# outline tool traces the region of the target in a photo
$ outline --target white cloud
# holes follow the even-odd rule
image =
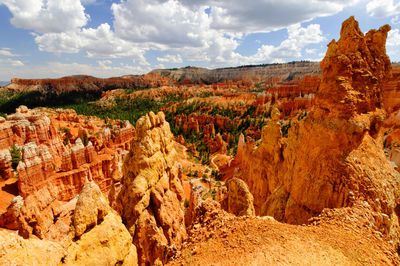
[[[11,22],[15,27],[27,29],[40,33],[58,32],[59,33],[83,27],[87,22],[90,16],[84,13],[84,8],[79,0],[0,0],[0,4],[5,4],[13,15]]]
[[[0,58],[0,64],[8,67],[12,66],[13,67],[19,67],[24,66],[23,62],[19,60],[9,59],[11,58],[5,58],[7,59]]]
[[[400,2],[397,0],[372,0],[367,4],[366,9],[367,13],[371,16],[376,17],[388,17],[393,15],[400,14]]]
[[[288,38],[280,43],[278,46],[268,45],[262,45],[253,56],[243,56],[234,52],[231,53],[230,57],[225,57],[225,63],[227,62],[231,64],[253,64],[269,62],[276,63],[300,59],[302,55],[302,51],[307,45],[320,43],[325,40],[319,25],[317,24],[312,24],[304,28],[298,23],[287,28],[288,34]]]
[[[204,43],[204,38],[208,35],[210,20],[207,14],[204,12],[205,6],[192,9],[175,0],[129,0],[118,3],[114,3],[111,8],[114,15],[114,26],[116,34],[123,39],[139,43],[150,43],[162,49],[188,47],[201,47]]]
[[[314,24],[301,28],[301,23],[317,17],[332,15],[360,0],[256,0],[251,1],[235,0],[122,0],[111,5],[113,19],[112,23],[104,23],[96,28],[86,27],[89,17],[82,5],[94,4],[95,0],[0,0],[0,4],[5,4],[10,10],[13,16],[11,23],[17,27],[33,30],[38,50],[59,54],[85,51],[88,57],[97,59],[130,58],[137,64],[148,66],[145,54],[152,50],[166,51],[167,56],[157,57],[159,63],[183,63],[183,60],[206,63],[210,66],[220,66],[238,64],[277,62],[299,59],[306,50],[308,45],[318,43],[324,40],[319,25]],[[288,38],[276,46],[263,44],[253,56],[244,56],[236,51],[247,34],[258,32],[265,33],[280,29],[287,29]],[[100,60],[95,69],[116,68]],[[204,12],[209,7],[209,13]]]
[[[163,64],[158,64],[154,66],[156,67],[154,68],[159,69],[165,69],[165,65]]]
[[[400,33],[399,29],[391,29],[393,30],[389,31],[387,40],[386,45],[387,49],[387,53],[392,61],[400,62]]]
[[[394,24],[400,24],[400,17],[399,16],[395,16],[397,17],[394,17],[391,19],[391,23]]]
[[[305,52],[308,54],[315,54],[317,51],[317,49],[305,49]]]
[[[157,57],[157,61],[161,62],[172,63],[182,63],[183,61],[180,55],[174,55],[168,54],[162,57]]]
[[[209,1],[211,8],[212,28],[221,30],[234,32],[239,31],[246,33],[253,32],[266,32],[284,28],[294,24],[312,20],[313,18],[332,15],[342,11],[344,7],[353,5],[360,1],[356,0],[275,0],[264,1],[260,0],[251,1],[235,0],[226,1],[222,0]]]
[[[110,28],[109,24],[105,23],[100,25],[97,29],[89,28],[84,28],[78,31],[74,31],[61,33],[49,33],[36,36],[34,41],[38,44],[39,50],[56,53],[77,53],[81,50],[86,50],[88,57],[95,58],[120,58],[127,57],[131,58],[136,62],[143,65],[149,65],[144,56],[146,49],[140,47],[140,46],[122,39],[118,38]]]
[[[208,1],[204,0],[200,1],[152,0],[129,0],[113,4],[112,9],[114,16],[114,26],[116,35],[123,39],[148,46],[149,44],[154,49],[160,49],[174,51],[181,54],[189,61],[200,61],[209,63],[213,65],[224,64],[239,62],[244,58],[235,51],[245,34],[257,32],[266,32],[287,27],[291,30],[293,24],[299,25],[299,22],[310,20],[315,17],[329,15],[339,12],[346,6],[356,4],[358,0],[337,1],[329,0],[279,0],[263,1],[259,0],[243,2],[242,0],[222,1],[223,0]],[[305,46],[301,44],[295,44],[291,42],[284,42],[280,48],[274,52],[291,53],[289,54],[276,56],[280,58],[298,56],[302,51],[297,48]],[[212,9],[209,17],[204,10],[208,7]],[[263,47],[264,53],[268,53],[268,47]],[[308,35],[301,36],[308,39]]]
[[[0,51],[0,56],[13,57],[19,56],[20,55],[14,54],[12,53],[10,48],[1,48]]]

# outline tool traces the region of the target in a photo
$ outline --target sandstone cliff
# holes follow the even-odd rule
[[[174,81],[190,81],[193,83],[214,83],[226,80],[249,80],[266,81],[272,84],[294,78],[301,79],[304,75],[311,74],[320,74],[320,69],[317,62],[292,62],[292,63],[251,66],[236,67],[216,69],[211,70],[209,69],[192,67],[188,67],[177,69],[161,69],[153,70],[151,73],[159,74],[163,76],[168,76]]]
[[[145,74],[147,75],[135,76],[128,76],[112,78],[107,78],[105,79],[82,75],[67,77],[56,79],[23,79],[13,78],[10,84],[4,87],[6,90],[19,92],[24,91],[38,91],[43,95],[59,95],[65,93],[74,92],[103,91],[120,88],[124,89],[133,88],[142,88],[155,87],[168,84],[169,78],[164,78],[156,74]]]

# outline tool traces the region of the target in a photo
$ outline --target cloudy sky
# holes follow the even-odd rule
[[[210,68],[300,60],[320,61],[326,50],[326,45],[332,39],[338,39],[341,22],[353,14],[358,21],[363,32],[389,23],[392,27],[387,44],[387,51],[392,61],[400,61],[400,0],[253,0],[249,1],[237,0],[0,0],[0,80],[9,80],[13,77],[32,78],[58,77],[75,74],[86,74],[103,77],[145,73],[155,68],[167,68],[187,66],[198,66]]]

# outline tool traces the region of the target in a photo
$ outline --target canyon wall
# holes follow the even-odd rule
[[[134,88],[143,88],[156,87],[168,84],[169,78],[162,77],[156,74],[144,74],[146,75],[134,76],[128,76],[109,78],[97,78],[85,75],[65,77],[57,79],[25,79],[13,78],[10,84],[4,87],[6,90],[19,92],[24,91],[39,91],[42,95],[53,94],[59,95],[63,93],[74,92],[103,91],[121,88],[123,89]]]
[[[194,83],[214,83],[226,80],[238,80],[261,81],[267,81],[271,84],[289,79],[300,79],[308,74],[318,75],[320,71],[319,66],[317,62],[294,62],[290,63],[253,66],[234,67],[230,68],[212,69],[213,70],[202,68],[190,67],[175,69],[160,69],[154,70],[149,73],[154,73],[169,77],[174,81],[188,80]]]

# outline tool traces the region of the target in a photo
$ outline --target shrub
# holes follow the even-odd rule
[[[84,146],[87,146],[89,141],[88,136],[86,133],[84,133],[81,138],[82,142]]]
[[[208,175],[207,174],[203,174],[202,176],[202,180],[205,182],[209,182],[208,177]]]
[[[187,199],[185,199],[184,204],[185,209],[187,209],[189,206],[189,200]]]
[[[22,157],[21,150],[14,144],[13,144],[10,149],[10,151],[12,158],[11,160],[12,164],[12,168],[15,170],[17,168],[18,164],[22,159]]]

